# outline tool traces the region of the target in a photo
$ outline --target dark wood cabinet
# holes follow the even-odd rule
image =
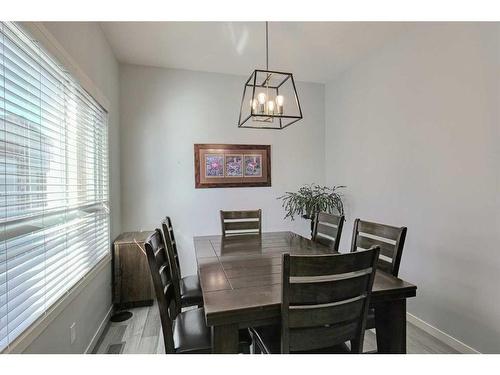
[[[129,232],[123,233],[116,238],[114,242],[113,259],[113,302],[116,308],[126,308],[130,307],[152,305],[154,298],[154,291],[146,255],[144,248],[144,242],[153,231],[143,231],[141,232]]]

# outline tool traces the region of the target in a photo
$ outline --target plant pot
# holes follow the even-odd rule
[[[311,228],[311,239],[312,239],[314,231],[314,219],[312,218],[308,215],[302,215],[302,218],[307,220],[311,220],[311,224],[310,222]],[[315,217],[314,215],[313,217]]]

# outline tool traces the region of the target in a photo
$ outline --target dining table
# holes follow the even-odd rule
[[[284,253],[303,255],[325,254],[334,253],[332,249],[293,232],[284,231],[224,237],[220,235],[202,236],[194,237],[194,242],[198,271],[203,296],[206,324],[212,329],[212,353],[238,353],[239,329],[276,324],[280,324],[280,317],[282,270],[282,258]],[[416,296],[417,286],[377,269],[369,305],[375,310],[377,353],[406,353],[406,299]]]

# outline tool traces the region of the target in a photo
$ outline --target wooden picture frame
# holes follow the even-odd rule
[[[223,188],[246,187],[266,187],[271,186],[271,145],[217,144],[194,144],[195,188]]]

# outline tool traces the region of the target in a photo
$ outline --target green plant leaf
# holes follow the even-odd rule
[[[331,187],[314,184],[306,185],[299,188],[298,192],[287,192],[283,195],[277,198],[282,201],[282,206],[285,212],[284,219],[290,218],[292,221],[297,216],[307,215],[310,219],[319,212],[323,212],[334,213],[344,215],[344,207],[341,194],[338,191],[347,187],[343,185],[340,185]]]

